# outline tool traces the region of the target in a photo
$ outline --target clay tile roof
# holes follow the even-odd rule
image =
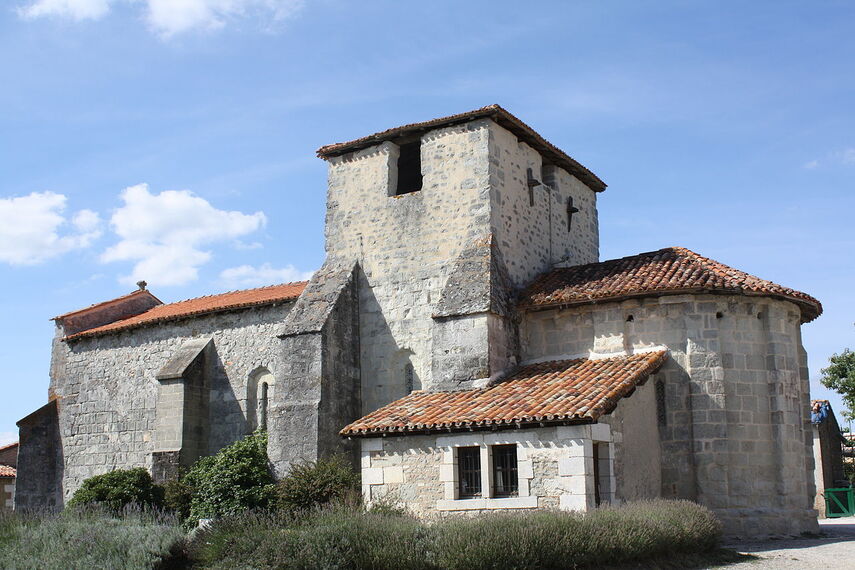
[[[504,381],[482,389],[446,392],[415,392],[383,407],[346,426],[339,434],[346,436],[369,436],[387,433],[420,433],[529,425],[571,423],[590,423],[613,410],[621,398],[630,395],[638,384],[642,383],[661,366],[667,357],[667,351],[661,350],[639,354],[599,359],[581,359],[546,362],[522,366]]]
[[[16,478],[16,468],[9,466],[4,465],[0,465],[0,477],[12,478]]]
[[[68,336],[64,340],[69,340],[106,334],[138,327],[192,316],[264,305],[295,299],[302,293],[308,282],[303,281],[207,296],[156,306],[138,315]]]
[[[592,172],[561,150],[550,143],[529,126],[499,105],[495,104],[471,111],[427,121],[400,126],[347,142],[337,143],[324,146],[317,150],[317,154],[321,159],[340,155],[378,144],[385,141],[422,131],[459,124],[482,118],[489,118],[513,133],[540,153],[546,160],[566,170],[583,182],[592,190],[600,192],[606,189],[606,184]]]
[[[521,293],[518,306],[526,308],[575,305],[606,301],[614,301],[628,298],[699,292],[723,292],[786,299],[800,306],[802,322],[809,322],[822,314],[822,306],[818,300],[804,293],[764,280],[702,256],[685,248],[671,247],[655,251],[602,262],[552,270],[538,277]]]
[[[94,304],[84,308],[71,311],[55,317],[51,320],[61,320],[81,313],[85,313],[105,306],[119,303],[137,297],[150,297],[156,301],[161,302],[149,290],[136,290],[131,293],[112,299]]]

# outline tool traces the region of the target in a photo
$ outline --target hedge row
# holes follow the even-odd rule
[[[661,500],[600,509],[585,514],[548,511],[489,515],[467,518],[449,518],[427,523],[408,517],[372,513],[344,507],[320,510],[299,516],[278,514],[249,514],[223,519],[197,537],[190,547],[189,556],[202,566],[213,568],[380,569],[546,569],[595,567],[666,557],[710,552],[719,545],[720,524],[709,510],[690,502]]]

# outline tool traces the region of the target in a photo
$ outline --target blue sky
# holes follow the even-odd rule
[[[759,276],[810,293],[824,302],[825,315],[803,328],[815,397],[828,397],[816,381],[830,354],[855,345],[853,193],[855,178],[855,33],[855,8],[848,2],[446,2],[243,0],[7,0],[0,9],[0,339],[0,443],[15,437],[15,421],[47,401],[52,316],[129,292],[139,276],[165,301],[301,278],[322,264],[325,164],[314,156],[315,148],[402,124],[501,103],[610,184],[599,203],[602,260],[677,244]]]

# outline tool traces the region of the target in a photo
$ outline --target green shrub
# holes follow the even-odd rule
[[[100,509],[84,508],[58,514],[25,515],[0,512],[0,567],[11,570],[22,569],[135,569],[156,567],[172,557],[173,552],[180,551],[184,541],[184,532],[175,517],[128,507],[119,512]]]
[[[340,456],[334,456],[328,459],[293,465],[289,473],[279,484],[279,493],[281,505],[286,509],[303,510],[334,502],[342,502],[359,503],[360,477],[347,460]]]
[[[163,489],[154,483],[150,475],[146,469],[140,467],[122,470],[116,470],[86,479],[68,502],[68,506],[72,507],[90,504],[97,504],[114,510],[118,510],[130,504],[135,504],[143,506],[161,507],[163,499]]]
[[[714,553],[720,538],[720,525],[710,511],[696,504],[683,501],[651,501],[581,513],[535,511],[440,519],[427,523],[411,517],[367,512],[351,506],[335,505],[327,508],[271,514],[249,513],[217,521],[210,529],[200,534],[190,547],[191,558],[205,567],[299,568],[344,569],[371,568],[378,570],[404,568],[440,570],[471,569],[524,569],[591,568],[656,560],[678,560]]]
[[[432,539],[430,527],[414,519],[366,513],[352,506],[337,505],[304,512],[300,516],[286,513],[268,514],[251,513],[215,522],[211,529],[201,534],[191,548],[192,558],[203,566],[210,568],[276,568],[324,570],[372,568],[376,570],[421,569],[427,570],[435,568],[428,558]]]
[[[470,519],[450,519],[436,526],[437,538],[436,560],[440,568],[452,570],[473,568],[564,569],[568,560],[581,567],[614,564],[680,554],[704,552],[716,547],[720,538],[720,524],[709,510],[692,502],[658,500],[630,504],[616,508],[605,507],[586,513],[540,511],[516,514],[492,514]]]
[[[176,479],[171,479],[164,484],[164,496],[163,505],[166,510],[176,514],[182,520],[187,520],[190,516],[192,496],[192,488],[187,482],[185,473],[181,473]]]
[[[259,431],[223,449],[215,455],[199,459],[184,478],[183,485],[188,486],[192,495],[190,503],[190,519],[194,521],[204,518],[213,518],[242,512],[249,509],[266,508],[275,504],[276,490],[268,465],[266,433]]]

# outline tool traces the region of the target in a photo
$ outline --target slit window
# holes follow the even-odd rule
[[[493,475],[494,497],[506,497],[517,496],[519,492],[517,458],[517,447],[514,443],[510,445],[497,445],[492,447],[493,469]]]
[[[414,389],[414,369],[412,363],[407,363],[405,366],[405,372],[404,370],[406,392],[407,394],[411,393]]]
[[[267,382],[261,383],[261,395],[259,405],[259,427],[263,430],[267,430],[268,399],[268,393],[269,387]]]
[[[462,447],[457,449],[458,455],[458,464],[459,498],[464,499],[481,497],[481,472],[480,447]]]
[[[655,383],[656,408],[657,414],[657,419],[658,425],[662,427],[667,426],[666,394],[664,381],[660,380]]]
[[[422,190],[422,182],[420,141],[414,142],[400,145],[399,150],[399,156],[397,162],[397,186],[393,195],[401,195]]]

